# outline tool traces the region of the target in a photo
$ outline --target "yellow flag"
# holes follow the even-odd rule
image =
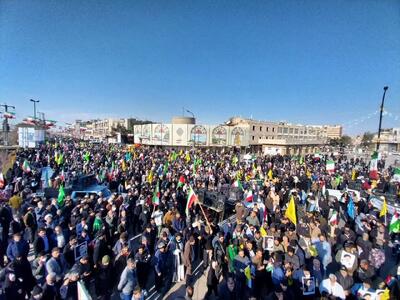
[[[354,168],[352,171],[352,181],[355,181],[357,179],[356,175],[356,171]]]
[[[287,210],[286,208],[285,217],[286,217],[293,223],[296,225],[297,225],[296,210],[295,203],[293,195],[292,195],[290,200],[289,203]]]
[[[308,177],[310,180],[311,176],[311,172],[308,170],[307,166],[305,167],[307,179]]]
[[[244,274],[247,280],[251,280],[251,271],[250,266],[247,266],[244,270]]]
[[[151,170],[148,175],[148,178],[147,179],[149,183],[152,183],[153,179],[153,173]]]
[[[123,171],[126,171],[126,164],[124,159],[122,162],[122,166],[121,166]]]
[[[273,173],[271,168],[270,171],[269,169],[267,176],[268,174],[268,179],[271,180],[273,179]]]
[[[387,205],[386,200],[384,197],[383,205],[379,215],[379,217],[382,217],[386,215],[387,213]]]
[[[188,153],[186,153],[185,160],[186,158],[186,163],[189,163],[191,159],[190,154]]]
[[[261,227],[260,230],[261,237],[266,237],[267,235],[267,233],[265,229],[263,228],[265,227]]]
[[[383,293],[384,294],[380,296],[380,299],[383,300],[389,300],[390,298],[390,292],[388,288],[386,288]]]
[[[181,149],[179,153],[179,156],[182,156],[183,154],[183,150]]]

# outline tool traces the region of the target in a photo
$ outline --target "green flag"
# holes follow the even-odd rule
[[[58,201],[57,201],[59,206],[63,206],[64,204],[65,197],[65,193],[63,185],[61,185],[59,189],[58,196]]]
[[[164,164],[163,169],[163,174],[166,175],[168,171],[169,165],[168,161]]]
[[[157,182],[157,184],[153,194],[152,201],[153,205],[159,205],[160,199],[159,182]]]
[[[90,154],[91,153],[87,152],[85,153],[83,159],[84,157],[85,162],[89,162],[90,158]]]
[[[95,232],[99,231],[102,227],[102,220],[98,217],[96,215],[93,225],[93,231]]]

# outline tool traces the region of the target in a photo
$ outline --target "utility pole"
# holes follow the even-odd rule
[[[8,146],[8,134],[10,127],[9,129],[8,118],[7,116],[4,116],[3,127],[4,141],[3,141],[5,146]],[[0,107],[4,107],[4,112],[5,114],[9,112],[8,109],[10,108],[15,109],[15,106],[8,105],[6,104],[2,104]]]
[[[43,125],[43,126],[46,125],[45,114],[42,112],[37,112],[38,116],[38,117]]]
[[[31,103],[32,101],[34,105],[34,118],[36,122],[36,103],[38,103],[41,101],[39,100],[30,99]]]
[[[384,103],[386,91],[388,90],[388,86],[386,86],[382,89],[384,89],[384,93],[383,93],[381,105],[380,110],[380,115],[378,131],[378,138],[377,142],[376,151],[378,151],[380,146],[380,137],[381,131],[382,119],[384,108]]]

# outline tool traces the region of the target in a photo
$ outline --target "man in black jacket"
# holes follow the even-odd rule
[[[52,246],[51,239],[47,236],[45,228],[40,228],[38,231],[36,238],[34,242],[34,249],[36,256],[40,253],[43,252],[47,254],[49,253],[52,248]]]

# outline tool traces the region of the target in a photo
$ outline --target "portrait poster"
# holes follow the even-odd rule
[[[302,277],[303,295],[314,295],[315,293],[315,278],[313,277]]]
[[[269,251],[273,251],[274,247],[274,237],[272,236],[265,236],[263,239],[263,247],[264,249]]]
[[[341,259],[340,260],[341,264],[347,268],[347,269],[351,269],[353,266],[356,258],[355,255],[352,254],[348,252],[344,251],[343,251],[341,255]]]

